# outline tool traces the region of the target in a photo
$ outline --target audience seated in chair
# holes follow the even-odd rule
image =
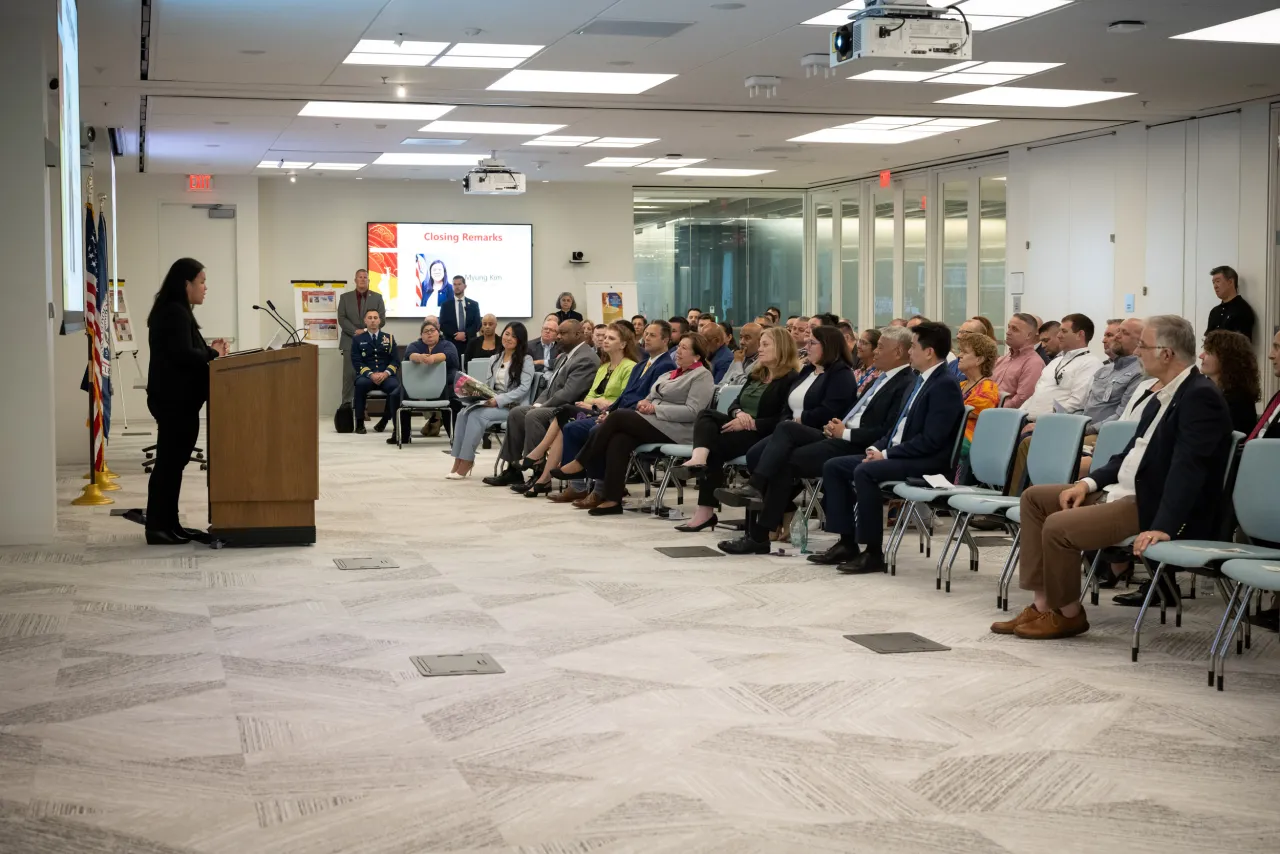
[[[759,345],[764,327],[757,323],[753,322],[743,325],[739,331],[740,339],[740,347],[733,351],[731,363],[718,386],[741,385],[746,383],[756,364],[759,357]]]
[[[528,353],[527,330],[521,322],[508,323],[501,336],[502,350],[490,360],[486,384],[495,392],[495,398],[467,406],[459,414],[455,426],[451,451],[454,462],[447,479],[461,479],[469,476],[474,466],[475,455],[486,429],[494,424],[506,422],[511,409],[527,399],[536,373],[532,357]]]
[[[998,352],[995,340],[983,333],[971,332],[959,336],[956,365],[960,368],[960,385],[964,406],[973,408],[966,423],[959,460],[959,471],[967,471],[970,449],[978,418],[983,410],[999,407],[999,388],[992,375]],[[952,480],[958,483],[962,479],[959,473]]]
[[[398,366],[394,337],[389,333],[381,331],[381,315],[378,310],[371,308],[365,313],[365,325],[366,331],[355,336],[352,341],[350,358],[356,373],[354,384],[354,398],[355,432],[359,434],[367,433],[363,423],[368,392],[376,390],[387,394],[386,408],[375,426],[375,432],[382,432],[391,418],[395,415],[395,407],[400,387],[397,376]]]
[[[826,511],[826,530],[839,535],[841,539],[824,553],[810,556],[809,561],[825,565],[838,565],[841,572],[856,574],[882,572],[886,569],[883,551],[883,483],[947,472],[965,408],[959,385],[946,367],[946,355],[951,351],[951,333],[946,325],[925,320],[911,329],[914,339],[910,353],[911,364],[919,374],[898,418],[888,432],[866,451],[865,457],[849,456],[830,460],[823,466],[823,487]],[[861,554],[859,543],[867,549]]]
[[[1195,334],[1190,322],[1169,314],[1148,319],[1137,350],[1145,371],[1162,382],[1161,390],[1143,405],[1136,435],[1124,452],[1092,471],[1089,477],[1070,485],[1037,485],[1021,496],[1022,549],[1019,586],[1033,593],[1034,601],[1012,620],[993,624],[992,632],[1030,639],[1066,638],[1087,632],[1090,626],[1080,601],[1081,552],[1108,547],[1136,535],[1133,550],[1138,557],[1153,543],[1171,540],[1211,536],[1216,527],[1223,482],[1232,444],[1232,427],[1227,407],[1217,387],[1195,368]]]
[[[697,333],[685,336],[677,349],[675,370],[657,379],[648,396],[633,410],[616,410],[603,416],[575,461],[551,473],[554,477],[571,478],[587,470],[592,463],[603,460],[605,467],[603,500],[588,512],[594,516],[622,514],[622,496],[632,453],[639,445],[654,443],[687,443],[693,439],[693,426],[698,414],[711,403],[714,392],[714,380],[705,365],[710,353],[706,340]]]
[[[409,344],[405,351],[403,361],[429,365],[441,363],[446,364],[446,379],[442,396],[450,400],[455,419],[461,408],[453,389],[460,367],[459,355],[454,344],[442,337],[442,332],[436,320],[423,320],[420,329],[420,338]],[[397,389],[393,411],[399,411],[401,444],[411,443],[411,412],[399,409],[403,398],[403,389]],[[387,444],[396,444],[396,436],[388,438]]]
[[[1250,340],[1242,333],[1220,329],[1206,334],[1200,356],[1202,373],[1219,387],[1228,406],[1234,430],[1248,434],[1257,422],[1257,403],[1261,395],[1260,373]]]
[[[699,476],[698,510],[688,523],[675,529],[681,532],[696,532],[717,524],[715,491],[724,483],[724,464],[742,455],[761,439],[768,436],[788,414],[787,397],[793,380],[798,374],[799,360],[793,340],[785,330],[776,327],[764,330],[758,339],[758,357],[742,390],[727,413],[712,409],[702,410],[695,423],[692,455],[684,465],[684,476]],[[742,328],[745,342],[754,324],[748,324]]]
[[[794,484],[796,478],[821,478],[826,462],[841,457],[862,457],[869,445],[886,434],[898,418],[906,395],[916,379],[908,363],[913,335],[903,327],[882,330],[873,360],[880,373],[878,380],[851,405],[847,403],[816,430],[804,423],[793,420],[780,424],[771,437],[757,445],[748,456],[749,463],[754,459],[748,494],[758,512],[741,538],[720,543],[721,550],[731,554],[766,554],[769,550],[769,535],[775,528],[786,527],[786,510],[797,490]],[[813,331],[815,345],[809,353],[825,353],[827,343],[834,343],[834,338],[821,328]]]
[[[1005,337],[1006,353],[998,359],[992,375],[1002,393],[1008,393],[1001,406],[1007,408],[1019,408],[1032,397],[1045,367],[1045,363],[1036,349],[1037,321],[1031,314],[1017,313],[1010,318],[1007,324]]]
[[[728,345],[724,330],[710,315],[703,315],[699,322],[699,332],[705,340],[711,351],[710,357],[706,366],[711,373],[715,384],[720,384],[725,377],[734,358],[733,352]]]
[[[850,350],[854,367],[854,374],[856,385],[856,395],[860,397],[879,379],[881,372],[875,365],[876,359],[876,351],[882,332],[878,329],[867,329],[862,332],[851,346]]]

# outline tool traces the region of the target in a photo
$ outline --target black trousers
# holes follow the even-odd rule
[[[707,466],[700,479],[698,500],[699,506],[712,507],[718,505],[714,492],[724,484],[724,467],[727,462],[747,453],[763,437],[756,431],[721,432],[721,428],[734,418],[716,410],[705,410],[699,413],[695,426],[693,447],[708,449]]]
[[[828,460],[846,456],[863,456],[865,449],[844,440],[824,438],[822,432],[794,422],[783,422],[774,432],[760,452],[759,462],[753,471],[752,482],[763,494],[763,506],[757,520],[758,530],[749,533],[758,540],[767,538],[767,532],[778,528],[799,489],[795,479],[822,477],[824,465]],[[762,531],[766,537],[757,537]]]
[[[589,470],[603,460],[605,471],[603,489],[603,500],[613,502],[621,501],[625,488],[627,469],[631,453],[640,445],[656,443],[672,443],[672,439],[634,410],[618,410],[609,414],[607,418],[592,431],[578,456],[578,460]]]
[[[148,400],[148,409],[156,420],[157,434],[155,462],[149,479],[146,517],[146,527],[153,530],[172,531],[179,529],[179,500],[184,470],[196,445],[200,427],[199,406],[164,406]]]

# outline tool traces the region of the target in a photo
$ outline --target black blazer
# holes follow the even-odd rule
[[[1204,539],[1215,532],[1221,507],[1225,475],[1232,444],[1232,425],[1227,405],[1215,384],[1193,367],[1191,373],[1176,392],[1165,415],[1151,437],[1136,474],[1136,486],[1140,528],[1144,531],[1159,530],[1175,538]],[[1153,404],[1144,409],[1135,436],[1122,452],[1088,476],[1101,488],[1117,483],[1121,464],[1159,411]]]
[[[902,443],[889,448],[889,445],[901,414],[902,409],[875,446],[891,459],[908,459],[935,466],[941,471],[949,467],[958,429],[964,416],[965,403],[958,381],[943,362],[933,372],[920,390],[907,415]],[[907,405],[919,375],[915,375],[903,399],[903,407]]]
[[[450,299],[440,306],[438,317],[442,337],[456,346],[459,344],[454,337],[458,331],[465,331],[468,342],[480,332],[481,318],[478,302],[472,299],[464,297],[465,303],[464,313],[465,329],[459,330],[457,323],[455,299]]]
[[[884,435],[896,424],[907,396],[912,388],[918,375],[908,366],[885,383],[871,400],[862,414],[859,428],[850,431],[850,443],[863,448],[869,446]],[[868,386],[867,393],[872,389]]]
[[[843,418],[852,407],[857,391],[857,383],[851,368],[847,363],[837,360],[827,367],[809,388],[804,397],[801,420],[804,425],[820,430],[833,419]],[[812,364],[805,366],[796,376],[787,390],[787,395],[814,372]]]
[[[1258,422],[1259,418],[1255,401],[1250,399],[1248,395],[1238,390],[1223,395],[1226,402],[1232,425],[1233,430],[1249,435]]]
[[[147,393],[149,407],[174,408],[199,408],[208,399],[209,387],[208,363],[217,357],[217,352],[207,345],[191,309],[183,303],[170,303],[158,308],[149,320],[149,357]]]
[[[787,399],[798,372],[792,371],[767,384],[759,403],[758,411],[755,417],[756,431],[761,437],[770,435],[782,421],[788,417]],[[730,409],[729,414],[734,415],[742,408],[736,400]]]

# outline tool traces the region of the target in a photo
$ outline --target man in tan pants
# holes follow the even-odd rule
[[[1166,315],[1150,318],[1137,348],[1146,373],[1162,382],[1163,388],[1143,405],[1135,437],[1123,452],[1072,485],[1038,485],[1021,495],[1022,543],[1020,587],[1034,592],[1034,601],[1013,620],[992,624],[992,632],[1028,639],[1070,638],[1090,629],[1080,598],[1082,551],[1108,547],[1136,534],[1133,551],[1138,557],[1153,543],[1178,538],[1209,539],[1216,529],[1223,482],[1232,444],[1232,421],[1218,388],[1195,368],[1197,338],[1189,322],[1177,316]]]

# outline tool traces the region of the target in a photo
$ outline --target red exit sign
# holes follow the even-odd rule
[[[212,176],[207,174],[199,175],[193,174],[188,176],[188,191],[212,191]]]

